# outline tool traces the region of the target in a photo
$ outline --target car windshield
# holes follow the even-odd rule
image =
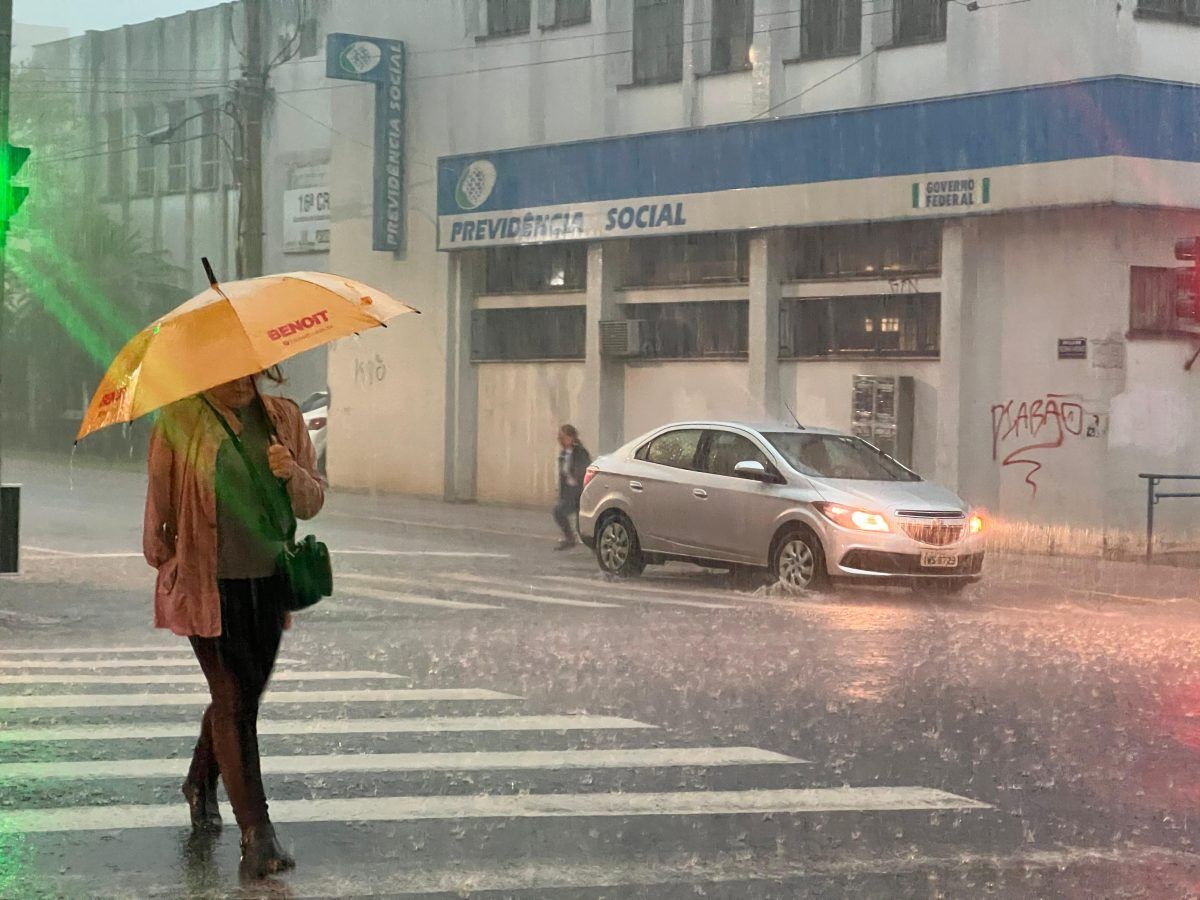
[[[874,446],[856,437],[832,434],[776,432],[763,435],[795,469],[805,475],[828,478],[876,481],[909,482],[922,480],[918,476]]]

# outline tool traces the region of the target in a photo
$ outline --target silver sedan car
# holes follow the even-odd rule
[[[844,432],[815,428],[752,425],[724,422],[687,422],[662,427],[597,460],[588,471],[581,503],[580,531],[605,572],[622,577],[639,576],[646,565],[681,560],[717,567],[753,567],[769,570],[786,589],[818,590],[836,579],[889,581],[953,592],[982,577],[984,518],[951,491],[926,481],[866,441]]]

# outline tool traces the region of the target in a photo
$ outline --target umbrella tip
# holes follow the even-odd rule
[[[207,257],[202,257],[201,262],[210,285],[215,288],[218,283],[211,265]]]

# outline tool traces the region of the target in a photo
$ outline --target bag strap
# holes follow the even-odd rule
[[[206,395],[200,394],[201,398],[223,427],[249,474],[252,482],[261,499],[269,510],[278,502],[272,498],[272,493],[264,483],[257,468],[250,460],[242,442],[225,417],[212,403]],[[290,545],[294,543],[297,526],[297,521],[286,488],[276,479],[274,497],[282,499],[288,512],[289,527],[286,534],[281,534],[280,538]],[[264,405],[263,412],[271,423]],[[271,424],[272,434],[274,434],[274,428]]]

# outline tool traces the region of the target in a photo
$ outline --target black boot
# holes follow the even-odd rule
[[[222,822],[217,801],[215,784],[201,784],[188,780],[182,785],[182,792],[188,804],[193,830],[198,831],[215,831],[221,828]]]
[[[242,829],[240,874],[245,878],[260,879],[295,867],[295,860],[283,850],[279,843],[272,824],[268,822],[260,825],[248,826]]]

